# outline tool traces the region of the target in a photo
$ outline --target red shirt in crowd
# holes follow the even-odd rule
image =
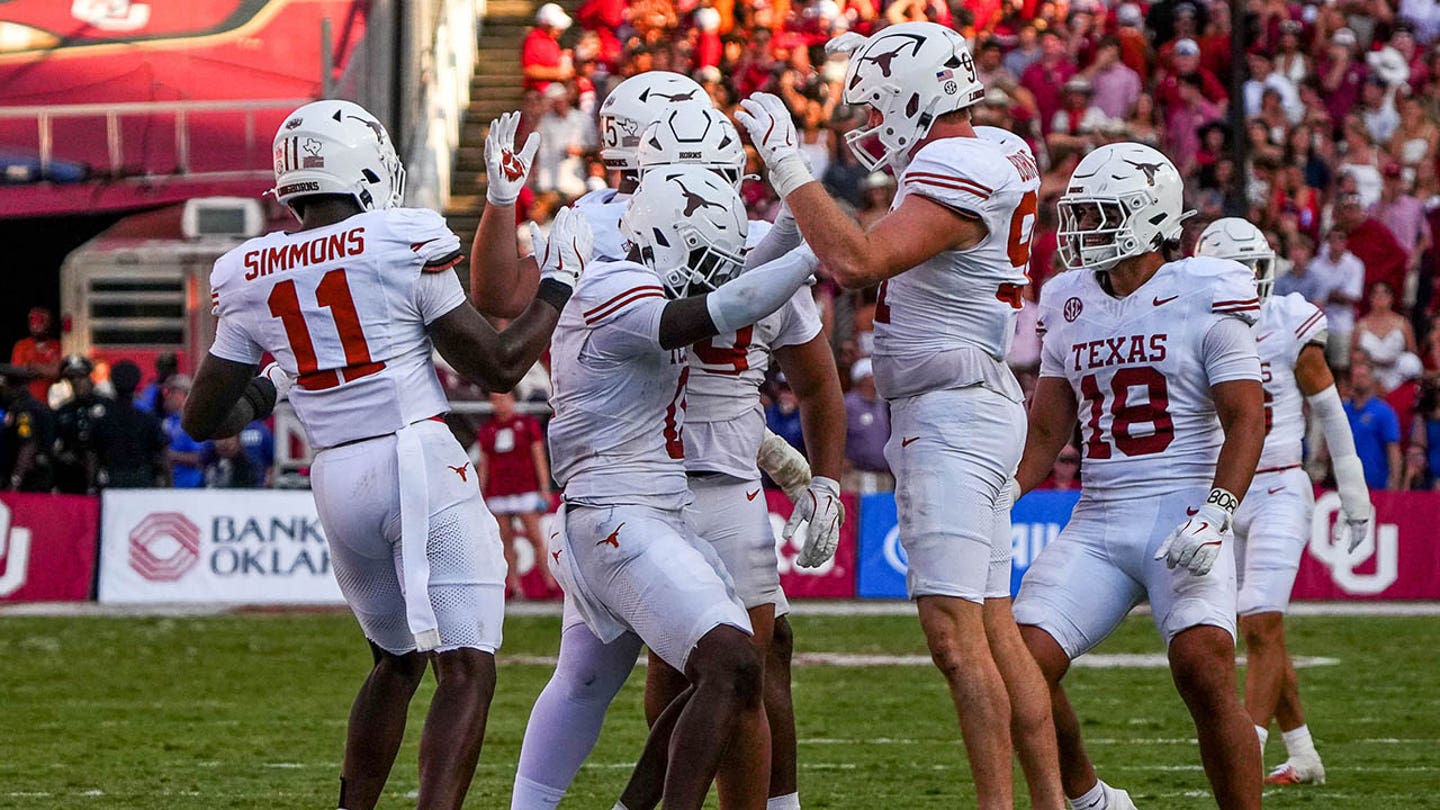
[[[17,366],[38,367],[58,367],[61,360],[60,342],[52,338],[37,339],[33,337],[27,337],[16,342],[12,351],[11,363]],[[49,387],[58,379],[48,376],[43,376],[29,382],[28,387],[33,397],[43,404],[47,401]]]
[[[1063,93],[1062,88],[1066,81],[1078,72],[1077,67],[1068,60],[1060,60],[1053,67],[1049,66],[1041,59],[1027,67],[1021,77],[1021,84],[1035,96],[1036,107],[1039,113],[1042,132],[1048,135],[1056,112],[1061,108]]]
[[[557,68],[561,65],[563,52],[559,42],[546,31],[536,27],[531,30],[523,42],[521,50],[521,59],[522,69],[534,66]],[[527,78],[524,83],[526,89],[544,90],[551,82],[547,80],[533,80]]]
[[[1405,290],[1405,279],[1408,260],[1408,254],[1385,225],[1373,217],[1369,217],[1348,232],[1347,249],[1362,261],[1365,267],[1364,288],[1367,292],[1372,284],[1378,281],[1386,281],[1393,291]],[[1368,310],[1368,303],[1362,300],[1360,309],[1362,314]]]
[[[523,414],[515,414],[504,422],[493,417],[478,430],[477,441],[489,472],[483,493],[485,497],[505,496],[531,493],[541,490],[534,458],[534,446],[544,441],[539,423],[534,417]]]

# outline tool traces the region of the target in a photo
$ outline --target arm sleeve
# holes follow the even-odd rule
[[[780,310],[782,314],[780,326],[771,343],[772,349],[805,344],[817,336],[822,328],[817,308],[809,287],[801,287]]]
[[[802,238],[797,224],[787,205],[782,205],[774,223],[757,245],[746,253],[745,270],[754,269],[784,255],[801,244]]]
[[[239,319],[234,316],[222,316],[217,321],[215,338],[209,353],[225,360],[244,364],[257,365],[265,354],[263,348],[251,338],[239,323]]]
[[[804,285],[818,265],[818,260],[808,246],[802,246],[773,261],[740,276],[707,295],[706,302],[708,311],[719,334],[725,334],[751,324],[776,311]]]
[[[415,288],[415,305],[423,324],[428,325],[457,307],[466,303],[465,293],[456,274],[447,270],[446,272],[422,273],[418,277]]]
[[[1202,340],[1202,360],[1210,386],[1236,380],[1261,380],[1260,366],[1256,345],[1250,327],[1236,318],[1224,317],[1212,325]]]

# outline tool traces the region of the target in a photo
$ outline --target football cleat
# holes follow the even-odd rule
[[[1323,765],[1318,756],[1307,756],[1303,757],[1293,757],[1274,769],[1264,780],[1267,785],[1278,785],[1314,784],[1320,785],[1325,783],[1325,773]]]

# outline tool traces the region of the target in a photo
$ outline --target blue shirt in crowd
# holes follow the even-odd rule
[[[169,449],[178,452],[190,452],[201,453],[206,447],[206,443],[198,442],[189,436],[180,426],[180,414],[172,414],[165,417],[163,426],[170,440]],[[172,465],[173,477],[173,486],[177,488],[199,488],[205,485],[203,468],[198,465],[177,463]]]
[[[804,453],[804,444],[800,410],[797,408],[788,414],[784,413],[778,404],[772,404],[767,408],[765,413],[767,426],[770,430],[781,437],[798,450]]]
[[[1387,486],[1390,472],[1387,446],[1400,440],[1399,420],[1394,410],[1381,399],[1372,396],[1358,406],[1352,401],[1344,402],[1344,409],[1351,427],[1358,455],[1362,463],[1367,484],[1372,489],[1384,490]]]

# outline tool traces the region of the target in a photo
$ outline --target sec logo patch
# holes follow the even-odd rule
[[[1071,297],[1065,302],[1062,312],[1063,316],[1067,322],[1073,322],[1080,316],[1083,311],[1083,302],[1077,297]]]

